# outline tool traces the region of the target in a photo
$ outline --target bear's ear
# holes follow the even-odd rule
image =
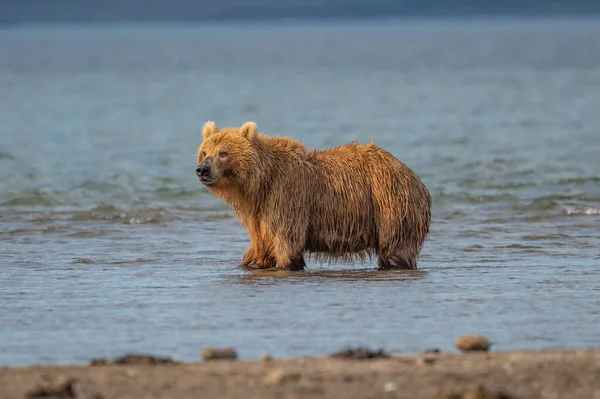
[[[204,125],[202,131],[203,140],[204,139],[206,139],[218,131],[217,125],[212,121],[207,121]]]
[[[240,134],[247,139],[252,142],[254,139],[257,132],[257,124],[254,122],[250,121],[245,123],[240,127]]]

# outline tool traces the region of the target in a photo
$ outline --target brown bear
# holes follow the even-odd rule
[[[265,268],[278,267],[287,270],[303,270],[305,266],[304,255],[308,254],[318,259],[333,261],[377,256],[378,268],[416,269],[418,257],[430,228],[431,210],[431,197],[426,187],[412,170],[388,152],[372,143],[368,145],[349,144],[324,150],[308,150],[301,142],[288,138],[268,136],[258,132],[255,122],[246,122],[241,127],[219,129],[213,121],[207,121],[202,128],[203,141],[198,150],[197,177],[216,197],[225,201],[232,207],[241,223],[247,228],[251,244],[243,257],[242,266],[252,268]]]

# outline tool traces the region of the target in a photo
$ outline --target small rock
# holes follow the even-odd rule
[[[136,365],[159,364],[179,364],[179,362],[171,358],[159,357],[149,355],[129,354],[112,360],[101,358],[93,359],[89,362],[91,366],[95,366],[115,364],[122,365]]]
[[[237,353],[235,349],[231,348],[220,348],[206,347],[201,351],[201,356],[205,361],[214,360],[233,360],[237,359]]]
[[[268,353],[264,353],[263,355],[262,353],[261,360],[265,361],[269,361],[273,359],[272,358]]]
[[[508,375],[510,375],[514,374],[514,369],[510,363],[509,362],[505,362],[507,363],[502,364],[502,368],[505,370]]]
[[[94,358],[93,360],[92,358],[89,364],[91,366],[98,366],[107,365],[111,363],[111,361],[107,359],[103,358]]]
[[[438,359],[434,356],[430,355],[427,355],[417,360],[418,364],[422,365],[427,364],[434,364],[437,360]]]
[[[125,368],[127,369],[123,370],[123,374],[130,378],[135,378],[139,376],[139,372],[134,369],[130,368]]]
[[[300,378],[300,374],[297,373],[287,372],[282,369],[273,369],[267,373],[264,379],[264,383],[267,385],[279,385],[289,381],[295,381]]]
[[[490,392],[486,390],[482,386],[478,386],[473,389],[469,390],[468,390],[462,393],[462,398],[460,399],[500,399],[500,397],[495,393]]]
[[[386,382],[383,387],[383,391],[387,393],[396,391],[398,387],[396,383],[392,382]]]
[[[299,365],[303,367],[307,365],[307,362],[306,358],[300,358],[297,360],[298,364]]]
[[[90,391],[76,379],[62,377],[58,377],[55,379],[44,383],[40,386],[26,394],[26,398],[34,399],[35,398],[60,399],[103,399],[103,396],[99,393]]]
[[[46,383],[57,385],[63,385],[67,383],[67,382],[71,379],[67,377],[62,375],[43,374],[40,376],[42,380]]]
[[[427,349],[423,352],[427,354],[430,353],[441,353],[441,350],[437,348],[430,348],[432,349]]]
[[[76,399],[104,399],[104,396],[98,392],[91,390],[89,386],[79,381],[75,381],[72,388]]]
[[[348,348],[332,354],[331,353],[330,357],[338,358],[357,359],[361,360],[363,359],[386,358],[391,357],[382,349],[375,351],[365,348]]]
[[[64,398],[76,398],[76,394],[74,388],[75,379],[67,379],[63,377],[58,377],[53,381],[47,382],[37,387],[26,395],[27,398]]]
[[[455,342],[455,346],[459,349],[464,352],[479,351],[488,351],[491,345],[489,341],[485,337],[479,336],[460,336]]]
[[[460,394],[446,393],[439,393],[434,396],[434,399],[461,399],[461,398]]]
[[[494,392],[487,390],[482,386],[478,386],[471,389],[468,389],[462,392],[444,393],[438,393],[433,399],[516,399],[511,396],[505,394],[501,392]]]

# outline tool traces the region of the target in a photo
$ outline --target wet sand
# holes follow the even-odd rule
[[[292,399],[299,398],[503,398],[574,398],[600,399],[600,350],[565,350],[457,353],[431,353],[370,359],[357,359],[322,357],[311,357],[283,360],[278,359],[249,361],[222,360],[177,364],[147,364],[147,359],[129,364],[82,366],[38,366],[18,368],[0,368],[0,398],[101,398],[105,399],[128,398],[218,398],[222,399],[271,398]]]

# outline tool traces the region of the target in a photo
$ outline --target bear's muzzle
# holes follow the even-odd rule
[[[196,171],[197,176],[201,178],[202,179],[207,179],[210,175],[210,167],[204,164],[201,164],[197,166]]]

